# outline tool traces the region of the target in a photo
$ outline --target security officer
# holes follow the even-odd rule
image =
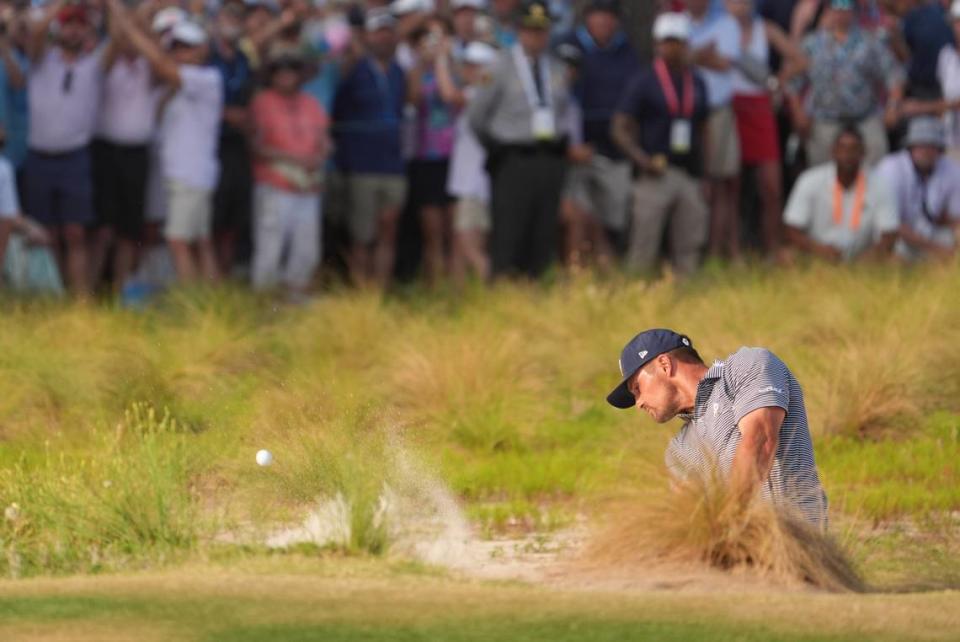
[[[492,189],[492,228],[490,242],[491,267],[494,275],[518,273],[536,277],[543,273],[552,262],[558,242],[559,225],[558,208],[566,167],[568,112],[570,95],[569,78],[561,61],[548,51],[551,17],[545,2],[535,0],[524,3],[518,22],[518,42],[504,52],[487,81],[470,105],[468,115],[469,123],[487,150]]]

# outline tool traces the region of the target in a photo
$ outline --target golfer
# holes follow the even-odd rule
[[[734,497],[747,502],[759,490],[763,499],[823,530],[827,524],[827,501],[818,477],[801,387],[785,364],[767,349],[745,347],[707,368],[688,337],[666,329],[653,329],[640,333],[623,348],[620,359],[622,381],[606,398],[611,405],[623,409],[634,407],[647,413],[660,424],[679,416],[686,422],[667,448],[666,462],[671,474],[680,480],[698,475],[708,480],[714,472],[729,483]]]

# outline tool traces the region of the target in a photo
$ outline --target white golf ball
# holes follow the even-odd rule
[[[258,465],[263,466],[267,466],[272,465],[273,457],[270,451],[264,449],[260,450],[256,453],[256,461]]]

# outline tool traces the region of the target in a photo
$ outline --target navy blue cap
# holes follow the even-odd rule
[[[694,349],[692,343],[688,337],[668,329],[651,329],[640,333],[628,342],[621,352],[619,363],[622,379],[621,383],[607,396],[608,403],[617,408],[625,409],[633,407],[636,402],[635,398],[628,388],[628,383],[632,376],[645,365],[661,354],[682,348]]]

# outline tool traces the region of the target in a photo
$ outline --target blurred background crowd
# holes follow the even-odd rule
[[[422,278],[430,284],[515,276],[536,278],[556,265],[649,273],[668,265],[679,274],[693,273],[708,256],[735,262],[749,253],[787,264],[805,253],[838,263],[868,257],[907,261],[949,258],[955,254],[960,223],[960,3],[935,0],[707,0],[624,2],[613,0],[159,0],[1,1],[0,10],[0,258],[6,287],[75,295],[113,291],[131,299],[178,281],[238,279],[299,301],[327,279],[381,287],[396,279]]]

